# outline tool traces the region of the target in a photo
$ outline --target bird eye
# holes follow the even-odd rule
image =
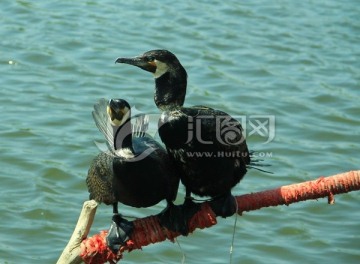
[[[152,56],[147,56],[147,60],[148,62],[152,62],[156,59]]]

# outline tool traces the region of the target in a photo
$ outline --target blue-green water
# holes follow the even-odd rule
[[[85,180],[89,164],[98,151],[93,141],[103,139],[91,119],[92,106],[100,97],[123,97],[143,112],[157,113],[153,100],[153,81],[151,75],[133,67],[113,64],[117,56],[133,56],[154,48],[165,48],[174,52],[188,71],[189,81],[186,105],[202,104],[221,109],[235,116],[250,118],[255,115],[275,116],[275,138],[265,145],[264,138],[258,135],[248,136],[248,145],[253,149],[269,154],[265,162],[272,164],[273,175],[250,171],[240,185],[233,190],[234,195],[253,192],[352,170],[359,169],[360,129],[360,6],[358,1],[220,1],[185,1],[176,3],[172,1],[18,1],[2,0],[0,12],[0,58],[1,86],[0,109],[0,166],[1,170],[0,199],[0,263],[55,263],[71,235],[83,203],[88,197]],[[238,218],[232,263],[360,263],[360,196],[358,192],[336,196],[336,205],[328,206],[325,199],[247,213]],[[234,219],[219,219],[217,226],[178,239],[186,256],[186,263],[228,263]],[[125,255],[124,263],[179,263],[183,254],[176,244],[164,242]],[[109,227],[112,209],[102,204],[98,210],[91,234]],[[139,216],[158,213],[164,207],[163,203],[151,208],[140,210],[122,206],[124,214]],[[184,190],[180,187],[178,202],[182,201]]]

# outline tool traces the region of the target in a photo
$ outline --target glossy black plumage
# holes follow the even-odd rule
[[[188,107],[183,107],[186,92],[187,80],[187,73],[174,54],[165,50],[153,50],[134,58],[118,58],[116,62],[134,65],[153,73],[155,78],[155,91],[154,100],[157,107],[163,111],[159,123],[159,134],[167,149],[169,154],[175,162],[177,167],[181,174],[181,181],[185,185],[187,196],[193,193],[202,196],[209,196],[213,198],[224,197],[228,200],[232,188],[243,178],[247,171],[247,167],[250,163],[250,156],[240,123],[229,115],[221,111],[202,106]],[[227,212],[219,212],[224,216],[233,213],[232,209]]]
[[[117,208],[118,202],[135,207],[147,207],[152,206],[165,199],[170,207],[176,196],[179,182],[179,178],[165,149],[151,137],[144,132],[148,124],[145,115],[134,118],[134,124],[131,124],[130,107],[126,101],[119,99],[107,101],[103,98],[94,107],[93,116],[96,124],[105,137],[110,150],[101,153],[95,158],[90,167],[86,181],[90,195],[90,199],[94,199],[105,204],[113,204],[114,215],[118,213]],[[117,228],[123,224],[126,230],[123,230],[124,236],[127,236],[131,227],[126,226],[125,220],[117,216]],[[116,241],[121,244],[123,241]],[[132,130],[134,126],[136,131]]]
[[[196,106],[187,108],[183,107],[176,110],[167,110],[162,113],[159,123],[159,133],[160,137],[166,146],[170,155],[175,160],[181,174],[181,179],[186,188],[187,194],[193,193],[200,196],[206,196],[215,197],[225,195],[241,180],[246,173],[246,166],[250,161],[248,149],[242,134],[242,129],[238,121],[232,118],[225,113],[221,111],[201,106]]]
[[[90,194],[90,198],[108,204],[112,204],[118,202],[135,207],[148,207],[156,204],[162,200],[173,201],[176,197],[178,180],[175,173],[165,149],[157,142],[152,138],[146,134],[142,136],[135,136],[131,130],[130,119],[120,127],[114,127],[110,125],[106,112],[106,101],[102,99],[96,107],[95,105],[94,117],[97,125],[106,129],[99,129],[105,134],[110,146],[114,146],[116,139],[112,138],[112,134],[117,131],[123,129],[122,135],[124,136],[123,144],[125,144],[125,137],[131,137],[131,141],[129,146],[123,145],[116,148],[112,147],[110,151],[100,153],[94,160],[90,168],[87,179]],[[145,155],[142,159],[140,155]],[[126,151],[121,150],[126,149]]]

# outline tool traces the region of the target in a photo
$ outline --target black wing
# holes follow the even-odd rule
[[[213,144],[217,151],[235,152],[242,156],[245,164],[250,164],[250,154],[247,146],[243,129],[240,122],[228,114],[222,111],[213,109],[205,106],[194,106],[189,108],[182,108],[182,112],[187,116],[192,118],[193,126],[194,129],[200,129],[200,131],[194,132],[198,135],[201,135],[201,140]],[[200,123],[202,127],[197,127]]]

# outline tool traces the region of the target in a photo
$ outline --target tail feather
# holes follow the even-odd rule
[[[253,157],[258,155],[255,155],[259,152],[255,151],[250,151],[250,165],[249,163],[246,167],[250,169],[255,169],[262,172],[266,173],[273,174],[273,172],[259,168],[260,167],[270,167],[271,165],[272,164],[262,163],[265,160],[257,158],[255,160]]]

